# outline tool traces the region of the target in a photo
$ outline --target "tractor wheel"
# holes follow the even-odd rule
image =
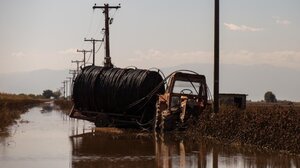
[[[161,124],[161,130],[162,132],[166,132],[175,130],[177,126],[176,117],[175,115],[170,115],[166,116],[162,116],[162,120],[160,126]]]

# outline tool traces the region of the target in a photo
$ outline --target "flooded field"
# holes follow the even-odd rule
[[[46,167],[76,167],[80,168],[95,167],[106,167],[111,168],[122,167],[171,168],[226,167],[274,167],[293,168],[300,167],[300,157],[263,151],[247,147],[238,146],[234,147],[218,143],[205,139],[199,143],[194,142],[188,139],[183,139],[171,137],[167,135],[155,135],[152,133],[144,133],[137,131],[127,131],[116,129],[95,129],[92,123],[71,119],[67,116],[49,104],[49,106],[31,108],[29,112],[22,115],[18,123],[10,128],[10,136],[6,137],[0,137],[0,168],[11,168],[20,167],[25,168]]]

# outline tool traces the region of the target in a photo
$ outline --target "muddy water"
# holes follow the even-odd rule
[[[60,111],[53,109],[50,104],[47,108],[37,107],[30,109],[30,111],[22,116],[21,120],[16,125],[11,127],[9,137],[0,137],[0,168],[30,168],[41,167],[45,168],[70,167],[82,168],[93,167],[114,168],[118,167],[169,168],[227,167],[296,167],[300,167],[300,159],[299,157],[261,151],[252,148],[237,146],[238,147],[229,146],[207,140],[196,143],[187,139],[182,139],[165,135],[164,136],[138,132],[113,129],[94,129],[93,124],[86,122],[70,119]]]

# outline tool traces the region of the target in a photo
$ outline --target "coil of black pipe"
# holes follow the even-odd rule
[[[72,98],[74,103],[74,108],[80,111],[89,111],[103,113],[127,115],[137,116],[140,117],[138,121],[147,122],[154,118],[156,106],[155,106],[158,94],[162,94],[166,91],[163,84],[163,79],[159,73],[155,71],[136,69],[108,68],[96,66],[87,66],[78,74],[74,81]],[[96,114],[84,114],[88,116],[92,116]]]

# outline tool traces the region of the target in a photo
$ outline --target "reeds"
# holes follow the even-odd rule
[[[73,105],[72,101],[63,99],[57,99],[59,100],[55,100],[54,103],[55,104],[58,106],[59,106],[60,110],[61,110],[66,113],[68,114],[70,111]]]
[[[27,111],[28,109],[29,108],[42,102],[43,102],[43,100],[37,99],[27,95],[21,94],[23,95],[16,95],[12,94],[0,93],[0,131],[4,130],[5,128],[15,122],[15,120],[19,118],[21,114]]]

